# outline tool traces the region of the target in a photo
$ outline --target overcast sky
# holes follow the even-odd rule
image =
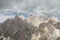
[[[10,16],[10,18],[12,14],[14,14],[15,11],[17,13],[23,12],[24,14],[25,12],[29,14],[33,14],[33,15],[40,16],[40,15],[47,15],[47,16],[56,16],[56,17],[60,17],[60,0],[0,0],[0,15],[1,17],[0,18],[2,21],[4,18],[2,18],[2,16],[5,16],[7,19],[9,15],[7,17],[6,14],[11,14]],[[8,11],[11,11],[11,12],[8,12]],[[13,12],[11,13],[11,12]]]

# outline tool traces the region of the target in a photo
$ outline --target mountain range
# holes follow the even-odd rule
[[[20,16],[16,15],[14,18],[10,18],[10,19],[9,18],[3,23],[0,24],[0,36],[3,36],[0,39],[3,40],[4,39],[4,40],[57,40],[57,39],[59,40],[58,38],[60,37],[60,21],[58,19],[55,18],[50,18],[45,16],[40,16],[40,17],[34,16],[32,15],[29,18],[23,20]],[[4,38],[5,38],[5,39]]]

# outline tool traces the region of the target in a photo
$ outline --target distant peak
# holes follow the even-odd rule
[[[16,14],[15,18],[19,18],[18,14],[17,16]]]
[[[14,20],[22,20],[24,19],[20,16],[16,15],[14,18]]]
[[[17,17],[18,17],[18,15],[14,16]]]

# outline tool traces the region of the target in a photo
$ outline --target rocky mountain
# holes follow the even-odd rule
[[[28,19],[26,19],[27,22],[37,27],[38,28],[40,23],[41,23],[45,22],[48,18],[49,17],[43,16],[39,16],[41,17],[31,15]]]
[[[60,22],[59,22],[54,25],[54,26],[59,29],[60,29]]]
[[[20,17],[18,17],[17,15],[12,19],[8,19],[3,23],[2,24],[2,32],[4,35],[4,37],[8,38],[6,37],[11,37],[11,39],[16,40],[30,40],[32,33],[34,33],[34,32],[36,28],[37,27],[35,27],[32,25],[26,22]]]
[[[23,20],[20,16],[16,15],[14,18],[8,19],[3,23],[0,25],[0,30],[1,28],[0,32],[1,38],[0,39],[3,40],[59,40],[60,36],[60,23],[58,19],[54,18],[50,18],[43,16],[45,17],[41,16],[39,17],[35,16],[31,16],[28,18]]]
[[[58,23],[59,23],[59,20],[55,18],[47,18],[49,19],[45,20],[45,22],[40,23],[39,26],[38,31],[37,29],[35,33],[34,31],[34,35],[33,33],[31,40],[60,40],[60,31],[59,27],[60,27]]]

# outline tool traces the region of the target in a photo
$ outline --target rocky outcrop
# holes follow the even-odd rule
[[[2,25],[2,31],[4,35],[5,38],[6,36],[6,38],[10,36],[11,39],[16,40],[30,40],[32,35],[34,33],[35,29],[37,28],[32,25],[28,23],[23,20],[21,20],[23,19],[17,16],[14,17],[16,18],[11,19],[7,19]]]

